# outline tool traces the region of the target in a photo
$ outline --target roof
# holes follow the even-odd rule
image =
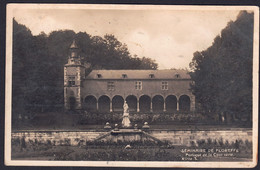
[[[78,48],[77,44],[76,43],[74,39],[70,47],[71,49],[74,48]]]
[[[172,70],[92,70],[92,72],[85,78],[88,79],[190,79],[190,76],[186,70],[170,69]]]

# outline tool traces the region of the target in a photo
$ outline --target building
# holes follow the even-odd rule
[[[187,111],[195,111],[195,98],[189,89],[191,81],[189,74],[184,70],[90,70],[90,66],[82,63],[78,52],[79,50],[74,41],[70,47],[70,52],[68,62],[64,67],[64,100],[66,109],[82,109],[90,111],[111,112],[123,112],[123,104],[126,99],[129,106],[129,112],[139,112],[143,113],[148,112],[153,112],[160,113],[164,112]]]

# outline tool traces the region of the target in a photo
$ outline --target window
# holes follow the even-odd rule
[[[149,76],[150,78],[154,78],[155,77],[154,74],[150,74]]]
[[[101,78],[103,76],[101,74],[97,74],[97,78]]]
[[[70,76],[68,79],[68,85],[70,86],[74,86],[75,84],[75,77],[74,76]]]
[[[164,82],[162,82],[162,90],[168,90],[168,82],[166,81]]]
[[[127,78],[127,75],[126,74],[122,74],[122,78]]]
[[[108,81],[107,86],[108,91],[114,91],[115,90],[115,86],[114,82],[109,82]]]
[[[175,75],[176,78],[180,78],[180,75],[178,74]]]
[[[70,86],[74,86],[75,85],[75,81],[69,81],[68,84]]]
[[[135,84],[135,89],[138,90],[142,90],[142,82],[140,81],[136,81]]]

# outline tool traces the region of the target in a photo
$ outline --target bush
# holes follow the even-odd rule
[[[142,123],[147,122],[155,124],[159,123],[178,122],[192,123],[203,122],[203,121],[208,123],[209,118],[204,115],[199,113],[189,112],[176,112],[174,113],[130,113],[130,120],[132,121],[130,122],[144,124]],[[114,112],[110,113],[98,112],[89,112],[83,111],[81,120],[78,122],[81,124],[100,124],[104,125],[107,121],[108,122],[112,124],[116,123],[121,122],[123,113]]]
[[[11,140],[12,145],[14,145],[19,146],[20,144],[20,139],[19,138],[15,138]]]
[[[197,143],[199,147],[205,147],[203,146],[207,143],[206,142],[203,138],[202,140],[198,140]]]
[[[244,141],[240,139],[241,140],[235,140],[237,141],[230,143],[227,139],[224,144],[224,142],[222,138],[221,138],[218,140],[214,139],[214,141],[210,138],[206,139],[208,140],[200,139],[202,140],[197,140],[196,142],[198,146],[198,147],[202,148],[203,147],[211,148],[218,147],[222,148],[224,147],[229,148],[233,148],[240,149],[238,148],[242,149],[240,148],[248,149],[252,149],[252,142],[250,142],[247,140]],[[195,142],[191,141],[191,143],[190,143],[193,148],[196,145]]]
[[[21,140],[20,144],[21,142],[21,149],[25,149],[26,147],[25,137],[22,137]]]

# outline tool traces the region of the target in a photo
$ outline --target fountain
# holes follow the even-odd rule
[[[147,122],[145,122],[141,129],[138,129],[138,125],[136,123],[133,128],[131,125],[131,122],[129,116],[129,109],[128,105],[126,101],[124,101],[123,110],[124,110],[122,118],[122,124],[121,129],[119,129],[119,125],[117,124],[114,125],[114,129],[110,130],[112,127],[110,126],[109,122],[107,122],[104,128],[105,129],[110,131],[106,134],[102,135],[95,139],[97,142],[97,140],[114,141],[114,142],[121,141],[129,142],[136,141],[146,141],[148,140],[153,141],[159,143],[161,143],[162,142],[158,139],[154,137],[149,134],[149,128],[150,128]]]

